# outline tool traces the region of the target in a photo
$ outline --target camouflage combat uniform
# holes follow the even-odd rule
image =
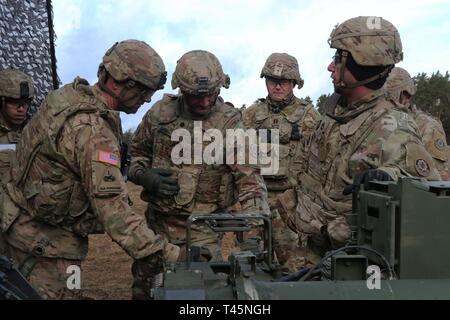
[[[427,150],[433,158],[435,164],[441,176],[441,180],[450,180],[450,169],[449,160],[446,151],[447,144],[446,141],[446,136],[442,124],[440,120],[421,110],[411,103],[407,106],[404,106],[407,111],[417,124],[418,131]],[[385,86],[389,94],[396,102],[400,103],[401,95],[405,92],[412,97],[416,94],[417,89],[411,76],[404,68],[396,67],[390,73]]]
[[[411,114],[418,127],[418,131],[427,150],[433,158],[435,165],[439,172],[442,180],[450,180],[450,160],[446,151],[447,145],[445,132],[442,124],[440,120],[412,105]]]
[[[22,128],[19,128],[19,130],[13,131],[10,127],[5,120],[3,115],[0,113],[0,171],[0,175],[1,179],[5,179],[5,175],[9,172],[11,161],[14,155],[15,145],[17,144]],[[3,233],[0,230],[0,255],[9,255],[7,248],[8,248],[4,239]]]
[[[161,101],[157,102],[147,113],[136,131],[131,149],[132,161],[129,174],[132,181],[134,173],[143,168],[162,168],[171,169],[176,173],[180,186],[180,192],[173,198],[169,199],[161,198],[144,192],[143,198],[149,202],[152,220],[148,223],[159,233],[167,235],[171,242],[182,245],[185,241],[185,222],[191,213],[204,213],[223,212],[235,202],[236,196],[240,202],[262,196],[264,192],[263,184],[255,168],[244,165],[226,165],[188,164],[176,165],[172,163],[171,156],[172,148],[178,143],[171,140],[171,133],[175,130],[181,128],[186,129],[193,137],[194,121],[184,110],[184,100],[182,95],[172,95],[166,94]],[[207,130],[212,128],[220,130],[224,135],[227,129],[242,128],[242,121],[240,112],[233,107],[223,102],[222,98],[218,97],[217,101],[211,112],[210,116],[202,121],[202,130]],[[202,228],[192,234],[194,242],[216,243],[217,239],[214,233]]]
[[[19,127],[15,130],[9,126],[4,117],[0,112],[0,149],[1,147],[0,154],[0,176],[2,176],[9,170],[10,166],[11,158],[13,155],[15,149],[15,145],[16,145],[20,137],[21,132],[24,126]]]
[[[270,96],[258,100],[243,112],[244,124],[246,128],[261,129],[278,129],[280,133],[279,142],[279,170],[277,174],[263,176],[267,187],[269,203],[272,213],[274,246],[279,262],[287,267],[292,271],[296,271],[305,264],[304,253],[299,246],[298,234],[286,227],[280,216],[277,199],[278,195],[295,199],[295,193],[294,188],[298,185],[297,180],[298,175],[302,170],[304,163],[304,148],[320,116],[311,104],[292,95],[285,101],[273,101]],[[293,56],[283,53],[273,53],[267,60],[261,72],[261,77],[273,77],[281,79],[294,80],[300,90],[303,84],[298,68],[297,60]]]
[[[238,200],[239,209],[256,211],[259,207],[258,203],[267,207],[267,192],[262,178],[259,174],[259,168],[247,165],[231,164],[207,164],[203,161],[199,164],[174,164],[171,154],[178,141],[171,141],[171,134],[177,129],[185,129],[194,138],[194,121],[201,121],[203,131],[210,129],[218,129],[226,137],[226,129],[243,128],[242,117],[238,110],[218,96],[209,114],[201,118],[196,118],[188,111],[184,93],[197,95],[217,92],[221,86],[228,87],[228,76],[224,75],[220,63],[216,57],[209,52],[199,50],[186,53],[178,62],[172,80],[172,88],[180,87],[183,93],[179,95],[167,94],[146,113],[134,136],[131,148],[132,159],[129,174],[130,180],[138,184],[139,175],[148,168],[160,168],[172,170],[178,181],[180,190],[176,195],[166,198],[143,191],[142,198],[149,203],[147,214],[149,224],[159,234],[164,234],[170,242],[182,246],[186,243],[186,220],[193,213],[223,213]],[[221,259],[216,253],[217,235],[204,225],[194,223],[192,235],[193,245],[200,246],[209,251],[208,258]],[[203,86],[195,81],[196,77],[204,79]],[[202,147],[206,147],[209,143],[204,142]]]
[[[1,108],[6,108],[6,101],[8,98],[17,99],[26,99],[31,102],[34,95],[34,87],[32,79],[29,76],[18,70],[9,69],[0,71],[0,90]],[[7,120],[3,112],[0,112],[0,179],[8,179],[11,162],[13,162],[14,152],[22,130],[25,124],[25,120],[21,125],[11,125]],[[1,231],[0,232],[0,254],[8,254],[7,247]]]
[[[6,107],[6,98],[21,99],[27,99],[31,101],[34,95],[34,87],[32,79],[27,75],[20,71],[11,69],[12,70],[4,70],[0,71],[0,95],[2,107]],[[10,167],[11,156],[19,139],[20,135],[25,123],[13,127],[11,124],[9,124],[3,113],[0,113],[0,176],[3,177]]]
[[[301,233],[303,242],[318,258],[331,248],[341,247],[350,238],[351,232],[346,220],[351,211],[351,195],[343,195],[343,189],[352,184],[355,176],[369,169],[378,169],[388,174],[394,180],[404,175],[421,177],[427,179],[438,180],[439,176],[432,159],[417,136],[416,129],[408,114],[398,109],[393,101],[386,100],[385,89],[379,89],[351,104],[340,101],[333,112],[327,113],[320,122],[312,136],[306,168],[299,178],[297,213],[289,218]],[[392,65],[400,60],[401,42],[395,27],[386,20],[381,19],[382,30],[367,31],[366,16],[351,19],[336,27],[331,36],[331,47],[349,51],[359,65]],[[361,36],[357,42],[352,39],[362,33],[368,36]],[[340,72],[344,67],[346,63],[342,62]],[[383,51],[386,46],[390,50]]]
[[[3,186],[1,211],[3,215],[2,228],[6,233],[12,256],[20,264],[40,240],[47,239],[49,243],[42,257],[30,275],[30,281],[45,299],[80,298],[80,290],[69,290],[65,284],[68,277],[67,266],[72,265],[80,266],[88,251],[88,235],[105,231],[116,242],[133,258],[140,259],[156,256],[162,252],[166,255],[178,254],[177,248],[167,245],[167,241],[148,228],[144,218],[132,211],[128,203],[127,189],[120,170],[120,147],[122,135],[119,113],[110,108],[107,97],[98,85],[89,86],[86,80],[76,78],[74,82],[50,93],[39,110],[26,127],[18,144],[17,163],[13,169],[13,180]],[[127,51],[127,58],[133,63],[136,56],[148,63],[155,59],[156,52],[143,42],[128,40],[115,45],[108,53],[118,50]],[[160,75],[162,71],[149,68]],[[130,62],[125,60],[122,69]]]

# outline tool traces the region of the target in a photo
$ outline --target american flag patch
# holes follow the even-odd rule
[[[119,166],[119,161],[118,156],[112,153],[104,151],[99,150],[98,153],[98,161],[101,162],[107,163],[115,166]]]

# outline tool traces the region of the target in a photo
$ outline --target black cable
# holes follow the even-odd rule
[[[52,7],[51,0],[46,0],[46,5],[48,21],[49,37],[50,47],[51,65],[52,73],[53,89],[55,90],[59,88],[59,81],[57,73],[57,66],[55,50],[55,43],[54,45],[55,36],[53,22],[53,12]]]
[[[291,273],[278,279],[274,280],[274,282],[284,282],[297,281],[307,273],[312,268],[303,268],[293,273]]]
[[[320,260],[315,266],[311,268],[307,274],[302,277],[299,281],[304,281],[308,280],[309,276],[320,266],[322,265],[324,261],[331,257],[339,252],[344,251],[348,249],[360,249],[368,251],[373,253],[380,257],[383,262],[387,268],[389,272],[389,280],[391,280],[395,278],[395,273],[390,264],[384,256],[374,249],[356,245],[352,245],[354,246],[346,246],[333,251]]]

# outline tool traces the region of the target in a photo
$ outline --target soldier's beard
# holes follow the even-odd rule
[[[204,106],[192,106],[188,105],[188,112],[192,115],[198,117],[204,117],[208,116],[211,112],[213,105],[202,107]]]
[[[213,108],[216,104],[218,96],[217,92],[211,99],[210,103],[207,105],[203,105],[200,103],[195,102],[195,98],[194,98],[188,94],[183,93],[183,97],[184,105],[183,109],[186,111],[191,118],[200,119],[209,117],[211,113]]]

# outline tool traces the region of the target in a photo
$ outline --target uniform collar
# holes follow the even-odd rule
[[[116,110],[113,110],[111,106],[111,101],[107,101],[109,100],[105,94],[100,88],[98,84],[94,84],[96,85],[90,87],[91,90],[95,98],[101,102],[102,106],[105,109],[112,111],[117,111],[117,113],[120,113]]]
[[[89,87],[91,90],[95,98],[101,102],[100,104],[96,104],[99,106],[100,112],[110,124],[117,132],[119,137],[123,136],[122,135],[122,128],[120,116],[120,112],[116,110],[111,109],[108,104],[108,99],[97,84]]]
[[[270,96],[268,95],[266,99],[273,113],[278,113],[288,106],[293,104],[294,103],[296,99],[293,93],[291,96],[281,101],[276,101],[272,100]]]
[[[364,112],[371,109],[377,105],[380,100],[386,99],[386,95],[387,93],[385,89],[381,88],[382,89],[376,90],[353,103],[345,106],[341,99],[335,110],[334,114],[328,113],[326,114],[341,124],[344,124],[351,120],[355,118]]]

